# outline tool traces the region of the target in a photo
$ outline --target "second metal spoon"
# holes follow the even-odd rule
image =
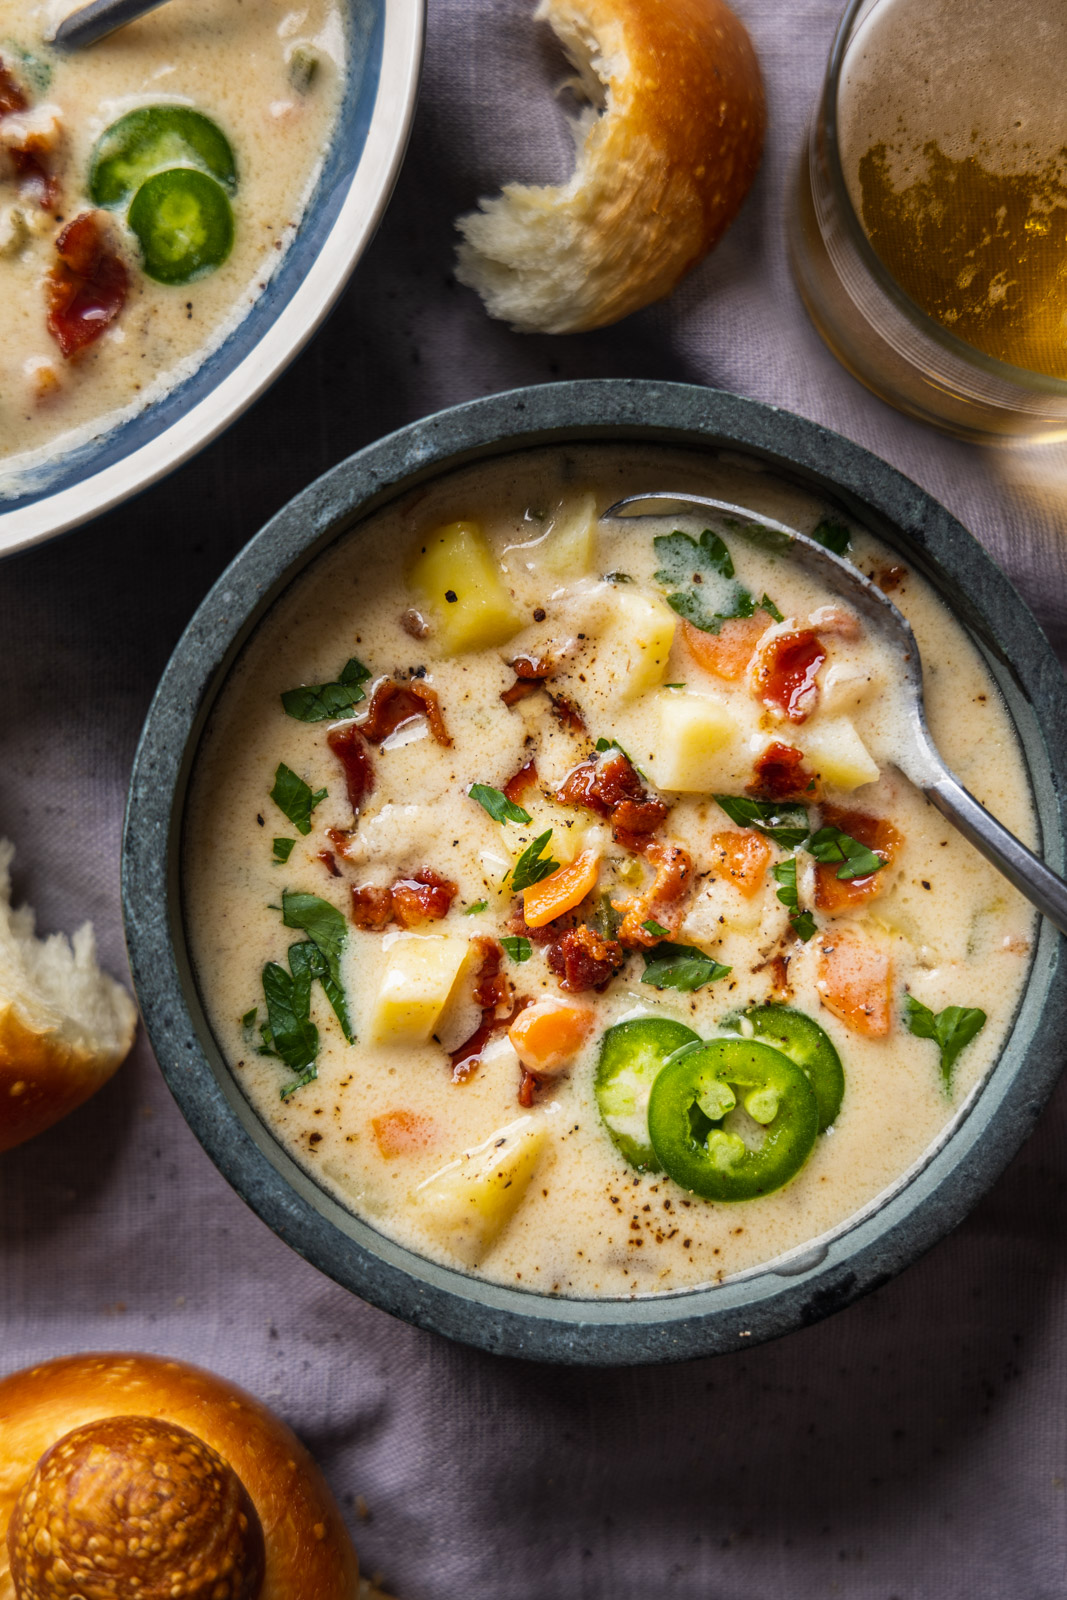
[[[621,499],[602,513],[602,518],[682,515],[695,510],[714,510],[752,528],[766,530],[775,536],[775,545],[868,620],[895,649],[901,661],[906,717],[895,765],[994,866],[1062,932],[1067,933],[1067,884],[983,807],[950,771],[933,742],[924,714],[922,662],[910,624],[880,589],[856,568],[807,535],[746,508],[710,497],[661,491]]]

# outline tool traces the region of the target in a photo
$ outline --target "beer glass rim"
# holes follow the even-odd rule
[[[859,23],[880,6],[892,4],[895,0],[849,0],[831,47],[820,112],[826,171],[840,218],[866,270],[880,289],[922,332],[962,361],[995,379],[1037,392],[1067,398],[1067,380],[1008,363],[989,355],[950,332],[916,303],[892,276],[872,246],[852,202],[844,172],[839,139],[838,96],[848,52]],[[818,129],[813,125],[813,139]]]

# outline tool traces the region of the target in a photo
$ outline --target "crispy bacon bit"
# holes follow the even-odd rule
[[[746,793],[760,799],[784,801],[794,799],[805,799],[809,801],[818,796],[816,775],[805,767],[803,751],[778,741],[768,746],[756,760],[754,781],[746,786]]]
[[[516,682],[501,693],[500,698],[509,708],[539,691],[553,670],[553,663],[546,658],[537,658],[519,655],[511,664],[516,674]]]
[[[365,885],[352,888],[350,917],[356,927],[366,931],[382,931],[392,919],[393,912],[391,890],[387,887]]]
[[[518,1103],[525,1109],[529,1109],[535,1104],[535,1094],[541,1085],[539,1079],[522,1066],[518,1095]]]
[[[559,977],[561,989],[574,993],[604,989],[625,962],[625,955],[619,941],[604,939],[588,925],[582,925],[566,932],[548,948],[546,956],[549,969]]]
[[[50,167],[58,130],[54,122],[50,132],[41,127],[16,126],[17,130],[5,130],[1,142],[6,149],[18,179],[37,190],[42,208],[49,211],[53,208],[59,193],[58,179]],[[10,116],[19,116],[29,110],[30,101],[0,57],[0,121]]]
[[[756,691],[768,705],[778,708],[794,723],[803,723],[814,711],[818,693],[817,674],[826,658],[826,651],[816,633],[810,629],[776,635],[758,654],[754,675]]]
[[[434,739],[444,747],[451,746],[452,742],[446,730],[436,691],[419,680],[403,685],[386,679],[374,692],[366,719],[360,725],[361,732],[373,743],[379,745],[401,725],[417,716],[425,716]]]
[[[685,619],[681,621],[680,635],[683,646],[698,666],[727,681],[738,681],[743,678],[760,639],[773,622],[767,611],[757,610],[751,617],[724,620],[717,635],[699,629]]]
[[[886,887],[884,869],[850,880],[838,879],[839,862],[816,862],[815,904],[817,909],[831,914],[857,906],[878,895]],[[823,822],[838,828],[870,849],[889,865],[903,846],[903,837],[888,820],[865,813],[827,805],[822,812]]]
[[[586,732],[586,724],[578,707],[567,697],[561,694],[550,694],[549,698],[551,702],[552,712],[559,726],[563,729],[578,733]]]
[[[581,763],[568,774],[557,793],[557,799],[561,804],[588,809],[602,817],[608,817],[616,806],[626,799],[636,800],[645,798],[645,791],[636,771],[623,753],[615,751],[607,754],[603,760],[592,758]]]
[[[0,118],[26,111],[30,102],[21,87],[0,57]]]
[[[108,243],[108,228],[100,212],[86,212],[81,214],[65,227],[56,240],[57,259],[47,277],[48,327],[65,357],[70,358],[93,343],[119,315],[124,305],[128,288],[128,274],[124,263]]]
[[[372,1119],[371,1123],[374,1139],[383,1158],[390,1159],[409,1154],[431,1147],[436,1143],[437,1128],[432,1119],[420,1113],[405,1109],[397,1109]]]
[[[418,610],[414,608],[409,608],[401,614],[400,624],[403,629],[410,637],[421,640],[428,636],[430,631],[428,623]]]
[[[777,996],[787,999],[791,994],[791,987],[788,976],[790,957],[780,950],[773,954],[768,963],[771,975],[772,988]]]
[[[327,742],[332,752],[342,765],[345,775],[349,802],[357,818],[364,800],[374,787],[374,771],[359,728],[353,723],[346,723],[338,727],[331,729],[327,736]]]
[[[317,853],[318,857],[332,877],[338,877],[342,876],[341,872],[337,865],[335,856],[333,851],[325,849]]]
[[[422,868],[410,877],[398,879],[390,888],[393,919],[402,927],[409,928],[427,921],[439,920],[446,916],[457,893],[457,885],[428,868]]]
[[[551,676],[553,671],[553,664],[548,658],[524,656],[520,655],[515,658],[511,664],[518,678],[525,680],[535,680],[542,681]]]
[[[898,565],[889,565],[879,570],[875,576],[875,582],[883,593],[891,593],[908,577],[908,571],[905,567]]]
[[[647,799],[642,801],[624,800],[612,812],[613,838],[625,848],[637,853],[644,853],[650,844],[652,836],[665,820],[670,810],[663,801]]]
[[[351,888],[351,918],[356,926],[367,931],[382,931],[392,920],[405,929],[427,921],[438,920],[447,915],[458,887],[429,868],[423,868],[409,877],[399,878],[388,886],[365,885]]]
[[[619,942],[626,948],[648,948],[658,943],[658,937],[643,927],[644,922],[652,920],[669,927],[674,919],[669,908],[674,907],[689,887],[692,869],[691,856],[679,845],[653,842],[646,849],[645,856],[655,869],[655,878],[649,889],[631,899],[611,902],[615,910],[624,913],[618,932]]]
[[[515,682],[508,689],[501,691],[500,698],[508,708],[536,694],[542,689],[543,685],[539,680],[516,678]]]
[[[325,833],[337,852],[345,857],[349,845],[354,835],[354,830],[339,829],[334,827],[328,827]]]
[[[473,989],[473,999],[483,1008],[481,1022],[471,1037],[450,1054],[453,1083],[466,1082],[478,1068],[483,1050],[496,1032],[508,1028],[529,1001],[526,997],[519,997],[506,1015],[500,1015],[500,1007],[507,1005],[511,992],[510,983],[501,969],[503,951],[496,939],[480,936],[475,942],[481,950],[481,960]]]
[[[537,770],[535,761],[531,759],[513,775],[504,786],[503,792],[508,800],[517,804],[528,790],[536,785],[538,780]]]

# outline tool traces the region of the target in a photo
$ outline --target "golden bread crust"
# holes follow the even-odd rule
[[[200,1368],[147,1355],[93,1354],[62,1358],[0,1379],[0,1600],[16,1600],[7,1547],[7,1529],[16,1500],[40,1459],[60,1438],[83,1425],[114,1416],[160,1419],[185,1429],[216,1451],[232,1468],[245,1487],[262,1524],[266,1553],[266,1574],[259,1600],[355,1600],[358,1590],[358,1562],[339,1510],[318,1468],[290,1429],[249,1393]]]
[[[16,1002],[0,1003],[0,1152],[8,1150],[52,1126],[92,1096],[114,1073],[128,1051],[134,1030],[120,1052],[100,1052],[63,1038],[58,1032],[35,1029],[20,1012]]]
[[[715,245],[739,209],[758,168],[765,126],[765,102],[758,60],[744,24],[722,0],[544,0],[537,15],[548,20],[563,40],[597,41],[592,63],[607,87],[607,109],[590,125],[571,183],[537,190],[511,186],[458,225],[468,241],[460,247],[460,279],[482,292],[491,314],[508,317],[516,327],[549,332],[580,331],[609,324],[665,295]],[[562,228],[568,241],[558,254],[565,273],[580,265],[580,287],[562,288],[549,313],[522,319],[520,285],[539,273],[536,232],[543,241],[546,223]],[[521,257],[514,242],[524,223],[530,226],[529,250]],[[506,210],[514,226],[499,230]]]

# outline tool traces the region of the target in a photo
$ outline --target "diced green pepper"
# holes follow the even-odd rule
[[[819,1109],[819,1131],[823,1132],[836,1120],[843,1098],[845,1083],[841,1059],[834,1045],[820,1025],[804,1013],[782,1005],[769,1004],[751,1007],[743,1014],[753,1026],[756,1036],[783,1053],[805,1072],[813,1088]]]
[[[718,1039],[681,1049],[663,1067],[653,1085],[648,1106],[648,1126],[653,1150],[663,1169],[679,1186],[708,1200],[727,1202],[745,1201],[771,1193],[793,1178],[809,1157],[819,1130],[819,1106],[806,1074],[780,1051],[755,1040]],[[722,1126],[740,1101],[749,1117],[764,1131],[758,1144],[747,1141],[736,1126]]]
[[[112,207],[125,203],[149,178],[168,169],[193,167],[215,178],[231,195],[237,188],[237,173],[232,147],[222,130],[208,117],[188,106],[158,105],[135,109],[108,127],[98,141],[92,155],[89,179],[89,194],[95,205]]]
[[[212,178],[193,168],[176,168],[151,176],[138,190],[129,211],[129,223],[140,244],[145,273],[157,281],[169,285],[185,284],[214,270],[227,258],[233,245],[234,227],[233,213],[224,189]]]
[[[685,1044],[700,1044],[699,1036],[684,1024],[669,1018],[646,1017],[623,1022],[609,1029],[602,1038],[595,1082],[595,1090],[601,1116],[614,1142],[629,1163],[640,1170],[660,1170],[648,1133],[647,1109],[653,1084],[668,1058]]]

